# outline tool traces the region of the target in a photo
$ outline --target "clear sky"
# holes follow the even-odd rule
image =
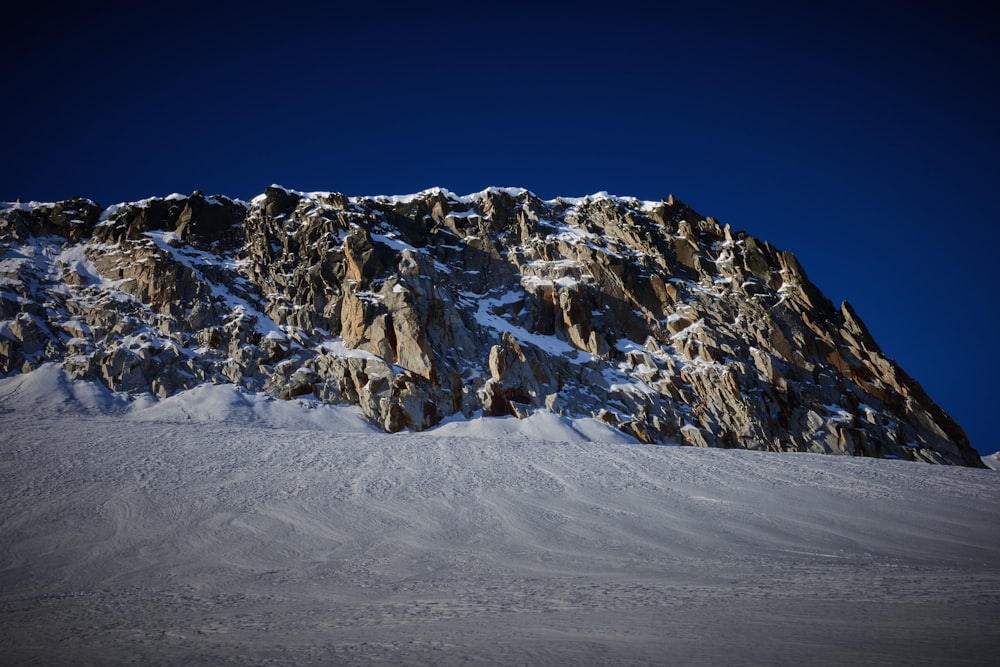
[[[405,8],[388,3],[236,3],[209,11],[191,2],[151,2],[107,8],[35,2],[1,10],[0,64],[6,93],[0,106],[0,200],[57,200],[80,194],[104,204],[196,190],[249,199],[273,182],[301,190],[334,190],[353,195],[400,194],[439,185],[463,195],[491,185],[526,187],[545,199],[603,191],[650,200],[674,194],[697,210],[795,253],[814,282],[834,301],[850,300],[882,346],[963,426],[980,452],[1000,450],[993,423],[1000,362],[994,250],[998,249],[999,57],[996,16],[983,3],[947,2],[814,3],[624,2],[408,4]]]

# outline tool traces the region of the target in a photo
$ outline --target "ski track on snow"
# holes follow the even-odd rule
[[[165,408],[160,419],[79,409],[64,401],[62,412],[41,412],[37,395],[27,407],[7,393],[0,400],[0,489],[0,655],[12,663],[259,664],[450,664],[468,662],[487,664],[794,664],[856,660],[869,664],[989,664],[1000,633],[995,627],[1000,605],[1000,479],[995,472],[891,461],[585,442],[538,441],[518,432],[488,440],[488,420],[467,436],[376,433],[350,417],[333,431],[303,419],[297,427],[250,424],[260,405],[216,421]]]

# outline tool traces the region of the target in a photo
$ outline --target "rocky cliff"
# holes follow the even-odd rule
[[[334,193],[301,193],[274,186],[249,202],[194,193],[101,208],[90,200],[2,205],[0,218],[0,373],[27,372],[45,362],[59,362],[73,377],[100,381],[115,391],[167,396],[205,382],[234,383],[284,399],[311,394],[325,402],[358,404],[369,418],[389,431],[424,429],[455,413],[522,416],[539,409],[596,417],[644,442],[906,458],[940,463],[982,465],[960,427],[878,346],[850,305],[835,306],[812,284],[793,255],[695,212],[673,197],[657,203],[600,195],[544,201],[521,189],[490,189],[464,198],[437,188],[406,197],[351,197]]]

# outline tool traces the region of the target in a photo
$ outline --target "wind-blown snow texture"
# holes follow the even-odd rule
[[[62,370],[47,364],[32,373],[0,380],[0,489],[0,654],[5,664],[135,663],[148,664],[787,664],[992,664],[1000,634],[1000,477],[994,471],[870,459],[628,444],[613,429],[541,413],[527,420],[502,419],[449,423],[427,432],[389,435],[373,428],[355,409],[267,399],[229,386],[203,386],[159,402],[128,402],[97,384],[69,380]]]

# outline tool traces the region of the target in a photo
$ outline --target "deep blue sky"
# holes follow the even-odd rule
[[[492,185],[525,187],[546,198],[600,191],[654,200],[672,193],[697,209],[796,254],[814,282],[834,301],[850,300],[889,356],[897,359],[966,430],[980,452],[1000,450],[992,423],[996,407],[998,304],[993,252],[997,250],[1000,63],[996,17],[965,3],[668,3],[624,2],[537,7],[514,2],[485,7],[469,3],[401,8],[379,3],[331,8],[318,3],[234,3],[229,10],[157,2],[110,8],[49,6],[45,1],[1,12],[4,30],[0,53],[6,93],[1,108],[0,200],[54,200],[79,195],[109,203],[196,189],[249,199],[273,181],[300,190],[335,190],[354,195],[407,193],[438,185],[463,194]]]

